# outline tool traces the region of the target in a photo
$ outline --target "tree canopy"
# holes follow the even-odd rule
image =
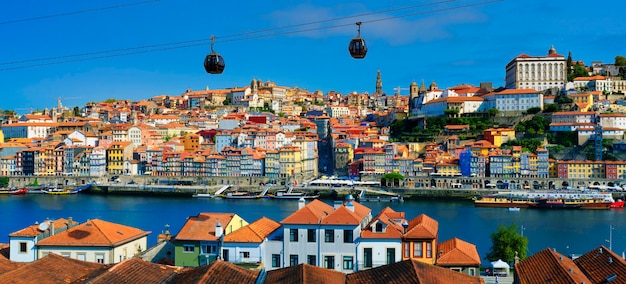
[[[528,239],[520,234],[518,226],[514,223],[509,226],[498,225],[498,231],[491,233],[492,246],[486,256],[486,260],[494,261],[500,259],[508,263],[510,263],[514,261],[516,253],[520,259],[525,259],[526,257],[528,246]]]

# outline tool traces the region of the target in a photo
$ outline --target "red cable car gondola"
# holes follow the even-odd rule
[[[356,24],[358,27],[358,33],[356,37],[351,40],[349,45],[348,48],[349,51],[351,56],[356,59],[361,59],[365,57],[367,52],[367,47],[365,41],[360,36],[360,28],[361,22],[357,22]]]
[[[206,72],[210,74],[220,74],[224,71],[225,67],[225,62],[221,55],[216,53],[213,48],[214,44],[214,36],[211,36],[211,53],[206,55],[204,62],[204,67]]]

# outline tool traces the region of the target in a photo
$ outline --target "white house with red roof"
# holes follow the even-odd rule
[[[37,223],[17,231],[9,234],[10,254],[10,260],[16,262],[31,262],[38,259],[38,251],[36,246],[38,242],[44,239],[78,224],[70,219],[61,218],[56,220],[47,220],[41,223]]]
[[[283,267],[281,254],[283,241],[283,230],[280,229],[281,224],[266,217],[263,217],[256,221],[238,229],[230,234],[224,236],[221,253],[222,260],[238,264],[253,263],[263,263],[265,270],[274,270]]]
[[[361,231],[361,239],[357,247],[357,256],[355,266],[355,271],[377,267],[402,261],[402,237],[404,233],[404,225],[408,226],[408,222],[405,218],[404,212],[397,212],[387,206]]]
[[[301,263],[305,263],[343,272],[352,272],[356,270],[356,261],[355,244],[363,230],[372,218],[370,209],[348,198],[344,203],[339,202],[332,206],[318,200],[314,200],[305,205],[304,200],[300,201],[298,210],[281,221],[285,238],[283,242],[283,258],[284,267],[297,265]]]
[[[503,113],[524,112],[531,108],[539,108],[543,111],[544,103],[543,94],[535,89],[506,89],[501,91],[488,93],[482,96],[484,100],[482,110],[488,110],[494,108]]]

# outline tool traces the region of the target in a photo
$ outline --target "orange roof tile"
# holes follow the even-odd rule
[[[323,268],[307,264],[301,264],[276,270],[269,271],[266,276],[265,283],[313,283],[336,284],[343,284],[346,280],[346,275],[338,271]]]
[[[353,273],[347,275],[347,284],[392,283],[401,284],[405,283],[410,284],[419,283],[438,284],[461,283],[485,283],[482,278],[472,276],[433,265],[420,262],[416,260],[407,260],[399,262]]]
[[[94,284],[123,283],[165,283],[176,275],[184,270],[184,268],[164,265],[148,262],[136,257],[134,257],[116,264],[104,272],[98,271],[97,275],[90,274],[80,278],[77,282]]]
[[[318,224],[322,219],[333,211],[333,207],[319,200],[315,199],[302,208],[293,213],[281,221],[282,224]]]
[[[433,239],[437,238],[438,232],[438,222],[432,218],[424,214],[421,214],[408,222],[409,224],[407,231],[404,235],[404,239]]]
[[[170,283],[186,283],[193,284],[191,283],[206,284],[255,284],[260,271],[255,271],[243,268],[231,263],[220,260],[216,260],[210,264],[185,271],[174,277]]]
[[[79,225],[70,228],[64,231],[44,239],[38,242],[36,246],[115,246],[135,240],[148,235],[150,231],[144,231],[140,229],[97,219],[93,219]]]
[[[102,270],[107,267],[102,264],[77,260],[65,257],[52,253],[47,256],[0,275],[0,283],[28,284],[33,283],[70,283],[75,281],[86,275],[98,270]]]
[[[224,242],[231,242],[254,243],[260,243],[267,237],[272,233],[281,227],[281,224],[266,217],[262,217],[262,218],[229,234],[224,237]]]
[[[624,281],[626,278],[626,261],[620,256],[611,251],[607,247],[601,246],[584,254],[575,259],[574,262],[580,269],[591,281],[590,283],[605,283],[606,280],[610,275],[615,274],[620,281]]]
[[[438,244],[438,249],[441,254],[437,258],[437,265],[444,266],[478,266],[481,264],[481,260],[475,245],[464,241],[457,238],[454,238]]]
[[[39,230],[39,224],[35,224],[10,234],[9,233],[9,237],[34,237],[40,234],[46,233],[50,232],[52,226],[48,226],[48,229],[44,231]],[[52,222],[53,226],[56,229],[66,228],[70,225],[73,226],[78,224],[77,222],[69,220],[62,218],[56,220],[48,221],[46,222]]]
[[[217,222],[220,222],[223,229],[233,219],[236,214],[232,213],[200,213],[196,216],[189,217],[175,238],[177,240],[216,240],[219,238],[215,236],[215,229]]]
[[[549,248],[547,248],[523,260],[515,265],[516,276],[521,284],[548,283],[595,283],[590,281],[574,263],[571,259],[560,254]]]

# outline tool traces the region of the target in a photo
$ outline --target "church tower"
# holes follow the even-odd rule
[[[419,91],[417,83],[414,81],[410,84],[409,93],[409,114],[411,114],[413,113],[413,109],[415,109],[417,105],[417,100],[419,96]]]
[[[382,94],[382,82],[380,70],[378,70],[377,73],[376,85],[376,89],[375,93],[378,94]]]

